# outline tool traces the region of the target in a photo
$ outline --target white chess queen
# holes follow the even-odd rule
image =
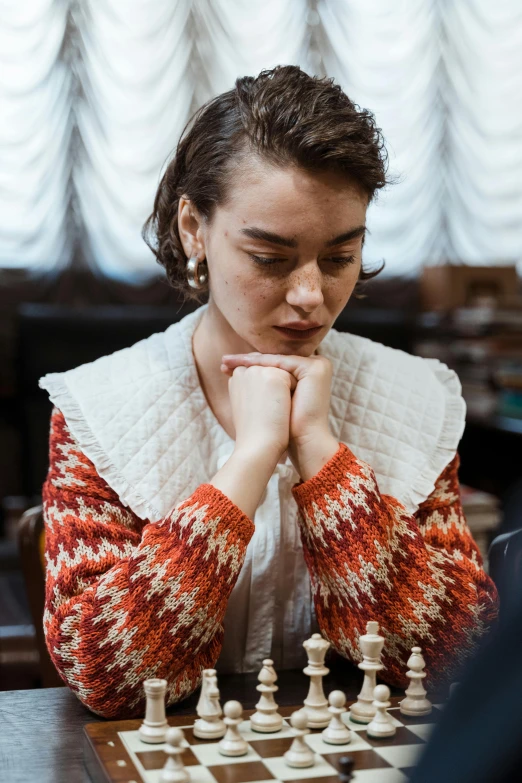
[[[385,664],[386,677],[403,682],[404,662],[396,651],[422,643],[428,672],[471,649],[468,641],[486,625],[494,608],[493,587],[479,566],[469,532],[461,521],[444,559],[424,537],[415,514],[432,493],[437,493],[437,519],[462,518],[458,491],[443,493],[435,485],[445,469],[444,486],[458,486],[456,452],[465,421],[465,408],[456,374],[438,361],[423,359],[333,327],[364,281],[375,275],[362,264],[368,204],[386,183],[386,157],[381,134],[371,114],[355,105],[339,86],[288,65],[237,80],[235,87],[205,105],[187,129],[163,175],[144,234],[172,285],[200,306],[161,332],[97,361],[40,380],[54,404],[49,474],[43,490],[48,569],[47,642],[56,667],[90,708],[110,717],[138,709],[140,680],[151,673],[168,679],[168,700],[183,698],[198,685],[202,668],[216,665],[217,671],[258,671],[267,658],[280,670],[306,664],[303,642],[319,630],[343,656],[351,656],[368,620],[374,618],[394,641]],[[413,614],[405,582],[432,584],[434,557],[438,571],[451,559],[451,607],[459,621],[445,624],[445,637],[430,648],[426,619],[434,615],[429,590],[420,597],[422,608]],[[371,569],[379,569],[381,588],[390,600],[376,602],[372,597]],[[449,582],[441,574],[435,605],[445,605]],[[392,568],[394,544],[410,570]],[[121,652],[133,667],[120,665]],[[77,664],[71,663],[70,638]]]

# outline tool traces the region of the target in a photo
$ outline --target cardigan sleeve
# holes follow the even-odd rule
[[[205,483],[160,521],[143,521],[121,503],[116,494],[98,474],[71,434],[62,413],[55,407],[51,419],[49,471],[42,491],[45,528],[46,588],[44,629],[51,658],[64,681],[91,710],[105,717],[128,717],[143,711],[142,681],[148,677],[162,677],[168,681],[167,700],[169,704],[188,696],[199,684],[202,669],[215,666],[223,640],[223,620],[227,602],[241,568],[254,527],[250,519],[219,490]]]
[[[421,645],[427,666],[427,684],[432,687],[451,681],[484,632],[496,617],[498,600],[494,584],[483,570],[481,557],[464,518],[460,497],[458,478],[459,456],[455,456],[439,477],[434,490],[413,516],[394,497],[380,493],[373,469],[355,456],[342,442],[336,454],[314,477],[293,487],[292,491],[299,508],[299,521],[305,557],[310,573],[317,618],[321,631],[339,653],[354,661],[362,660],[357,638],[365,632],[367,620],[377,620],[385,640],[381,677],[390,684],[404,687],[408,682],[405,676],[410,649]]]

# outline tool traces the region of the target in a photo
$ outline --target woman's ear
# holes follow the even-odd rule
[[[205,246],[202,226],[203,222],[197,210],[188,198],[181,196],[178,205],[178,229],[181,242],[187,258],[197,256],[202,259],[205,258]]]

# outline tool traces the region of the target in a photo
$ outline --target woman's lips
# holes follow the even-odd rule
[[[278,331],[291,339],[300,340],[304,340],[309,339],[319,333],[323,327],[321,326],[310,329],[304,330],[291,329],[282,327],[273,327]]]

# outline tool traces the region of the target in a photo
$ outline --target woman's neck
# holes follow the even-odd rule
[[[219,401],[228,400],[228,384],[229,376],[220,371],[221,359],[224,354],[245,353],[254,350],[246,341],[239,337],[219,311],[210,301],[194,333],[192,346],[195,361],[201,385],[209,403],[213,408],[213,401]]]

